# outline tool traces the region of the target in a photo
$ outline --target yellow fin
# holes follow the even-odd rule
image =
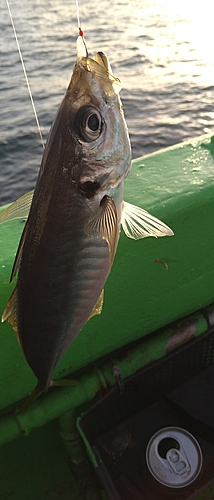
[[[76,379],[62,378],[63,379],[50,380],[50,384],[49,387],[67,387],[79,385],[80,382],[77,380]]]
[[[34,389],[27,399],[22,405],[19,410],[18,410],[16,414],[18,415],[20,414],[27,409],[27,408],[41,393],[42,392],[40,386],[38,382],[36,386]]]
[[[124,231],[127,236],[136,240],[142,238],[151,236],[155,237],[170,236],[174,235],[173,231],[164,223],[141,208],[131,204],[123,201],[122,210],[121,223]]]
[[[91,312],[87,321],[91,319],[92,317],[96,315],[101,314],[104,300],[104,289],[103,289],[94,307]]]
[[[117,241],[118,222],[117,211],[116,206],[113,199],[106,194],[101,201],[99,210],[98,214],[90,220],[85,229],[87,233],[92,234],[96,236],[99,236],[106,240],[108,244],[110,253],[110,263],[111,265],[114,257],[116,241]]]
[[[40,395],[43,391],[40,386],[39,381],[36,386],[32,392],[17,412],[16,414],[18,415],[20,414],[27,409],[30,404]],[[62,378],[64,379],[54,380],[50,380],[50,384],[49,387],[62,386],[72,386],[79,385],[80,382],[78,380],[70,379],[66,379]]]
[[[0,213],[0,224],[19,218],[27,218],[29,213],[30,208],[34,191],[29,191],[31,192],[27,193],[18,199],[4,210]]]
[[[17,287],[15,287],[8,301],[5,309],[2,316],[1,320],[3,323],[6,319],[10,323],[16,333],[18,339],[18,334],[17,315]]]

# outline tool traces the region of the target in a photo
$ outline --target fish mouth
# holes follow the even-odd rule
[[[99,52],[96,54],[91,58],[88,57],[87,65],[88,67],[88,71],[94,71],[97,76],[103,78],[105,74],[105,76],[111,84],[113,88],[114,94],[118,94],[122,88],[121,81],[113,75],[110,63],[109,62],[107,55],[103,52]],[[96,67],[94,63],[94,61],[96,63]],[[99,69],[102,68],[102,71]]]
[[[90,57],[88,55],[88,51],[86,45],[85,40],[83,36],[78,36],[76,46],[77,54],[77,58],[76,65],[82,65],[86,71],[94,73],[97,77],[107,81],[112,84],[114,94],[118,94],[122,88],[121,83],[119,79],[113,76],[111,66],[108,59],[107,55],[101,51],[97,52],[94,56]]]

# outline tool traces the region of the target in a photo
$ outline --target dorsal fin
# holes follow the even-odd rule
[[[18,218],[22,218],[24,219],[28,217],[29,212],[34,192],[35,191],[31,191],[25,194],[10,205],[0,213],[0,224],[2,224]]]

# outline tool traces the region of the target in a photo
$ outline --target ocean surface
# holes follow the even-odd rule
[[[213,25],[213,0],[204,0],[200,3],[190,0],[112,0],[80,0],[79,4],[81,24],[85,34],[88,50],[91,55],[100,50],[107,53],[116,77],[120,78],[123,87],[121,95],[131,140],[134,158],[210,131],[214,128],[214,48]],[[70,78],[75,57],[75,45],[78,32],[75,0],[11,0],[10,4],[43,135],[45,140]],[[0,37],[0,205],[10,202],[34,187],[36,180],[43,150],[34,117],[17,49],[5,0],[1,0]]]

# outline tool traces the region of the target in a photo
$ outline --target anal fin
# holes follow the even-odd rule
[[[1,321],[4,322],[6,319],[10,323],[16,333],[18,339],[18,334],[17,315],[17,287],[15,287],[7,303],[4,311],[2,315]]]
[[[98,299],[89,316],[87,321],[91,319],[92,317],[96,315],[101,314],[104,300],[104,289],[103,289]]]

